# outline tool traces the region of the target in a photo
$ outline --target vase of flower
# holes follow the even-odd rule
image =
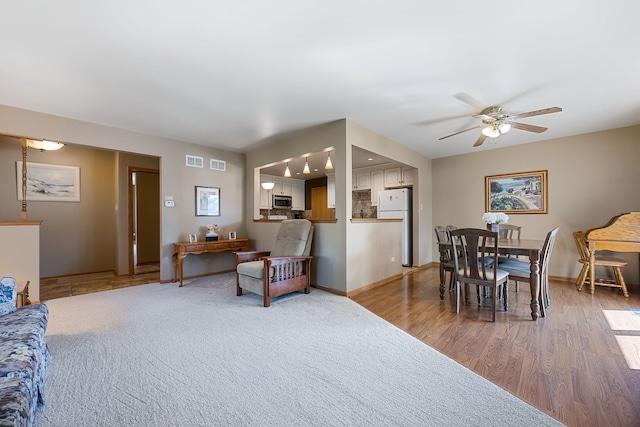
[[[508,215],[501,213],[496,213],[488,212],[483,214],[482,219],[487,225],[487,230],[494,232],[499,232],[501,222],[502,223],[507,223],[509,219]]]
[[[207,226],[207,231],[205,235],[205,240],[208,241],[217,241],[218,239],[218,228],[217,224],[214,224]]]

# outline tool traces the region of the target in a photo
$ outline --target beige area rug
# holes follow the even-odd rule
[[[313,289],[309,295],[298,293],[274,299],[270,308],[263,308],[259,295],[236,296],[233,273],[189,281],[181,289],[175,284],[152,284],[48,301],[50,316],[47,337],[53,356],[46,392],[47,403],[36,420],[36,426],[424,426],[552,426],[560,423],[376,316],[349,299]]]

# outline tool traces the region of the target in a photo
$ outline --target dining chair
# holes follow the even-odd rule
[[[449,232],[452,246],[459,249],[460,257],[453,257],[455,269],[456,313],[460,311],[460,284],[465,283],[465,303],[469,302],[468,294],[469,285],[476,285],[480,296],[480,287],[491,289],[493,296],[493,304],[492,321],[495,322],[498,302],[498,288],[503,289],[504,312],[508,310],[508,284],[509,275],[505,270],[497,269],[498,243],[498,233],[482,229],[466,228],[453,230]]]
[[[452,251],[453,250],[449,249],[444,252],[444,262],[443,266],[445,273],[449,272],[450,276],[450,292],[454,287],[454,276],[455,266],[452,259]],[[448,227],[451,226],[435,226],[434,229],[436,236],[438,242],[450,242]]]
[[[520,239],[521,231],[521,226],[510,224],[500,224],[499,229],[499,237],[502,239]],[[510,255],[503,255],[498,257],[498,264],[508,261],[514,257],[519,259],[521,256],[515,255],[508,254]],[[519,281],[514,279],[516,293],[519,293]]]
[[[629,297],[628,291],[622,273],[621,268],[628,264],[624,259],[610,256],[599,256],[596,251],[595,264],[597,266],[611,267],[614,274],[614,280],[595,278],[593,285],[589,280],[590,260],[590,253],[586,237],[586,233],[579,231],[573,233],[574,238],[578,251],[580,257],[578,261],[583,265],[577,280],[576,284],[578,291],[582,291],[583,286],[585,282],[589,284],[590,291],[593,295],[595,285],[619,288],[625,297]]]
[[[546,310],[550,305],[550,299],[548,283],[548,267],[554,243],[559,227],[557,227],[548,232],[541,250],[539,265],[539,290],[538,301],[542,317],[546,317]],[[531,266],[529,261],[524,261],[513,258],[499,265],[499,268],[509,273],[509,278],[530,283],[530,278]]]
[[[523,227],[510,224],[500,224],[499,229],[499,237],[509,239],[520,239],[521,229]]]

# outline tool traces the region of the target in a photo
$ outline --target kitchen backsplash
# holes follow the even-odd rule
[[[352,191],[352,218],[377,218],[377,207],[371,205],[371,190],[366,190],[362,191]]]

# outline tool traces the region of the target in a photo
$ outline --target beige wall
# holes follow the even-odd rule
[[[640,211],[640,169],[637,164],[640,157],[640,126],[631,127],[509,147],[508,136],[496,142],[500,148],[433,160],[433,173],[434,191],[433,216],[435,225],[453,224],[459,226],[484,227],[481,217],[485,209],[484,177],[489,175],[540,170],[548,170],[548,214],[531,214],[511,215],[510,223],[522,226],[522,238],[542,239],[553,227],[560,227],[550,265],[550,275],[564,277],[576,278],[580,268],[577,251],[572,235],[576,231],[602,226],[612,217],[618,214],[633,211]],[[624,277],[631,283],[638,283],[638,254],[626,254],[631,266],[624,270]],[[434,261],[438,259],[434,245]]]
[[[430,262],[432,248],[429,240],[418,238],[431,230],[431,201],[430,160],[397,143],[347,119],[344,119],[311,128],[306,132],[275,142],[247,154],[247,182],[254,184],[247,187],[247,202],[257,218],[259,201],[255,193],[258,187],[257,168],[292,157],[301,156],[333,146],[336,154],[332,156],[336,181],[336,223],[326,224],[317,224],[314,236],[312,283],[347,293],[402,272],[402,265],[398,258],[394,263],[386,250],[378,250],[381,241],[386,243],[385,249],[394,248],[400,253],[401,241],[400,224],[391,225],[351,223],[352,211],[352,172],[351,163],[352,144],[418,169],[414,177],[414,264],[424,264]],[[277,224],[248,223],[249,234],[256,239],[256,246],[260,249],[269,250],[277,229]]]
[[[345,291],[346,274],[345,257],[346,242],[345,205],[346,193],[344,188],[346,176],[345,121],[341,120],[314,127],[303,133],[271,143],[247,154],[246,182],[247,180],[246,193],[247,212],[253,212],[254,219],[259,217],[259,167],[291,157],[302,156],[306,153],[318,152],[328,147],[335,147],[335,154],[332,158],[336,175],[336,223],[324,224],[316,224],[313,243],[312,283],[325,287]],[[270,250],[275,238],[279,224],[273,224],[254,222],[248,219],[247,230],[252,239],[252,244],[259,250]]]
[[[239,237],[246,237],[245,223],[244,180],[245,155],[184,142],[151,136],[0,105],[0,134],[55,140],[85,146],[160,157],[161,199],[169,195],[174,198],[175,208],[161,207],[161,278],[168,281],[172,276],[171,256],[174,242],[184,241],[189,233],[197,233],[203,236],[205,226],[215,221],[221,227],[223,232],[236,231]],[[221,187],[221,216],[213,218],[195,216],[195,185]],[[185,275],[194,275],[220,269],[234,269],[235,263],[232,254],[219,255],[207,254],[196,257],[189,256],[185,261]],[[99,212],[93,212],[91,218],[102,218],[102,214],[114,217],[116,199],[121,206],[126,197],[121,188],[122,182],[118,179],[117,192],[106,196],[109,205]],[[127,225],[123,223],[121,210],[117,220],[118,243],[112,249],[111,258],[120,258],[125,241]],[[205,159],[205,169],[196,169],[185,166],[185,154],[201,156]],[[226,161],[227,172],[213,171],[207,168],[210,157]],[[9,193],[3,188],[1,195],[3,199],[15,197],[15,188]],[[9,218],[0,218],[4,220],[17,220],[20,214],[19,209],[9,214]],[[113,184],[117,174],[113,171],[104,171]],[[38,219],[35,212],[29,210],[30,219]],[[7,171],[1,171],[3,178]],[[12,174],[11,182],[16,182]]]
[[[115,192],[116,177],[114,168],[115,154],[111,151],[68,145],[59,150],[42,152],[32,149],[27,150],[27,163],[36,163],[80,167],[80,202],[28,201],[28,219],[42,220],[40,231],[40,271],[41,277],[49,277],[82,273],[113,270],[116,262],[115,244],[116,226],[115,207],[116,203]],[[11,171],[0,183],[0,192],[3,202],[0,206],[0,219],[20,219],[21,201],[17,200],[16,191],[16,161],[23,159],[20,139],[0,136],[0,167],[4,172]]]

